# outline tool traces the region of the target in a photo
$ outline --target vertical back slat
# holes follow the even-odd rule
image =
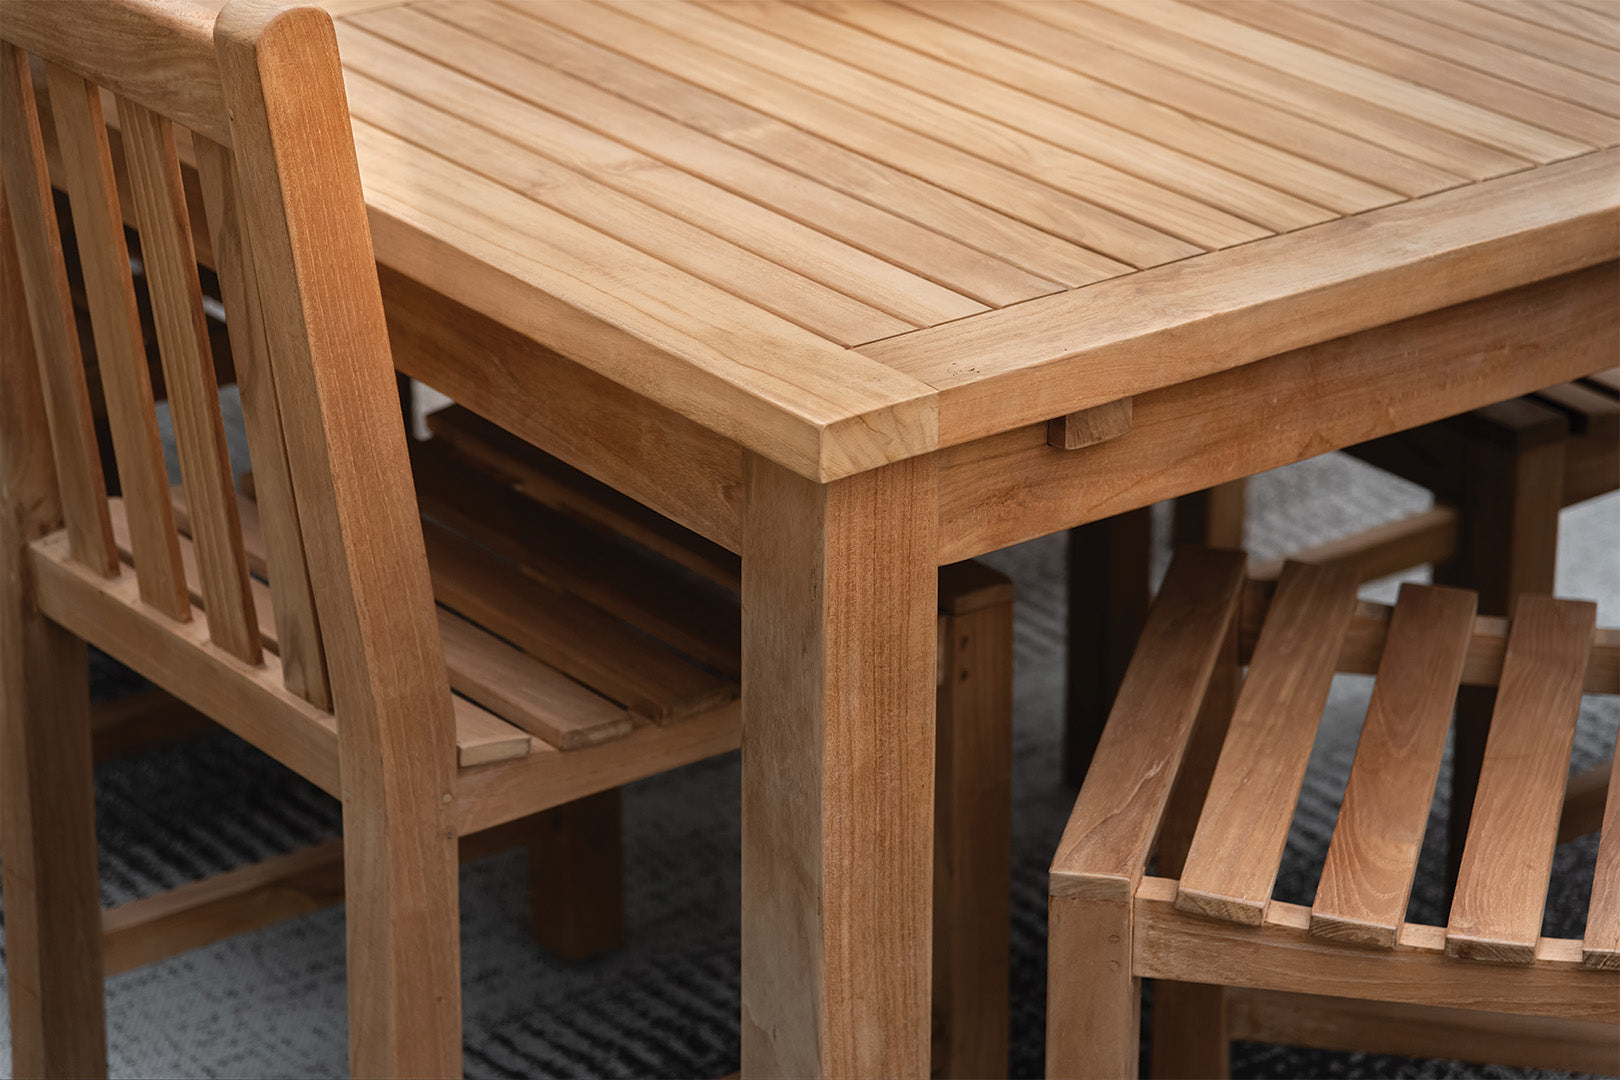
[[[71,71],[48,64],[47,74],[57,142],[62,156],[64,181],[69,197],[110,428],[129,526],[131,550],[142,600],[175,619],[189,620],[191,611],[170,504],[168,482],[115,179],[99,90]]]
[[[1591,603],[1526,595],[1516,605],[1446,935],[1446,954],[1511,963],[1531,963],[1539,937],[1585,671],[1593,642],[1597,607]]]
[[[101,574],[114,576],[118,567],[82,357],[80,352],[27,57],[15,46],[0,41],[0,172],[7,190],[19,263],[30,315],[64,517],[74,557]]]
[[[193,138],[210,239],[223,300],[248,441],[254,464],[254,477],[267,554],[269,586],[273,604],[286,688],[321,708],[330,708],[331,700],[314,601],[287,464],[284,437],[263,324],[263,314],[252,259],[247,250],[233,160],[230,149],[200,135]]]
[[[1620,755],[1609,761],[1609,784],[1583,944],[1583,962],[1586,966],[1606,970],[1620,970]]]
[[[1254,652],[1179,883],[1176,907],[1250,925],[1260,925],[1269,903],[1306,768],[1342,643],[1355,609],[1357,580],[1348,572],[1289,562],[1285,567]]]
[[[210,636],[214,643],[248,663],[260,663],[261,651],[239,523],[191,235],[190,219],[170,121],[124,98],[118,103],[123,132],[123,143],[169,397],[174,430],[199,559]]]
[[[1462,590],[1405,584],[1400,591],[1347,787],[1313,906],[1309,931],[1324,938],[1394,949],[1405,914],[1476,612],[1476,594]]]

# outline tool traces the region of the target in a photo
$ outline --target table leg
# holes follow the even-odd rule
[[[743,560],[742,1061],[744,1076],[926,1076],[929,1068],[938,471],[931,459],[911,460],[823,485],[751,456],[745,466],[746,513]]]

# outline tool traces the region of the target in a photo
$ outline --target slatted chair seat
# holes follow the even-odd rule
[[[1393,609],[1358,601],[1354,573],[1290,562],[1275,583],[1245,581],[1242,554],[1189,548],[1179,551],[1152,610],[1051,867],[1048,1075],[1136,1075],[1135,994],[1145,978],[1441,1008],[1437,1032],[1448,1009],[1554,1018],[1566,1035],[1562,1066],[1611,1069],[1620,1048],[1620,797],[1609,797],[1583,939],[1547,938],[1540,933],[1582,693],[1620,693],[1620,633],[1595,629],[1595,604],[1533,596],[1522,597],[1510,619],[1477,616],[1474,593],[1447,587],[1405,585]],[[1314,901],[1309,907],[1273,900],[1273,890],[1334,671],[1376,673],[1366,720]],[[1497,700],[1456,892],[1445,927],[1408,922],[1406,912],[1459,685],[1495,685]]]
[[[597,750],[599,776],[587,791],[574,786],[524,796],[477,773],[480,786],[502,791],[501,802],[521,801],[527,813],[733,748],[740,735],[735,655],[728,661],[729,674],[711,668],[616,616],[530,576],[519,563],[430,519],[424,522],[440,632],[452,689],[458,765],[464,770],[536,757],[526,768],[545,768],[558,751]],[[261,665],[249,668],[215,648],[203,651],[215,676],[229,672],[248,691],[239,696],[240,722],[261,732],[260,747],[336,794],[337,762],[336,726],[332,715],[278,686],[280,641],[270,600],[265,546],[256,503],[243,499],[238,506],[256,628],[265,653]],[[94,578],[73,561],[65,529],[34,542],[43,610],[68,626],[99,627],[106,651],[143,667],[153,633],[174,633],[174,625],[141,603],[132,573],[110,579]],[[178,487],[173,494],[180,560],[196,615],[184,627],[207,626],[196,548],[184,497]],[[122,560],[130,560],[129,522],[123,499],[108,500],[114,541]],[[205,666],[176,656],[173,689],[184,698],[196,694],[186,675]],[[603,544],[590,563],[575,566],[583,575],[611,576],[616,564]],[[461,469],[461,491],[474,496],[489,481]],[[667,727],[690,723],[691,731],[672,736]],[[503,820],[514,813],[490,808]],[[233,728],[229,713],[217,717]]]

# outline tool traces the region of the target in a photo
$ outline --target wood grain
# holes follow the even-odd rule
[[[178,547],[168,499],[168,479],[153,400],[146,349],[130,271],[130,261],[99,90],[63,68],[52,65],[47,68],[57,145],[60,149],[95,344],[95,358],[118,469],[121,491],[129,510],[136,567],[144,600],[175,619],[189,618],[191,606],[179,564]]]
[[[1288,147],[1310,161],[1407,196],[1425,195],[1455,185],[1456,176],[1334,126],[1332,116],[1314,116],[1279,106],[1278,100],[1246,95],[1211,79],[1197,64],[1165,65],[1077,29],[1067,29],[1000,5],[971,0],[947,4],[927,4],[925,0],[901,0],[909,9],[1013,48],[1025,56],[1046,59],[1071,72],[1079,72],[1115,85],[1135,96],[1268,144]]]
[[[624,537],[734,593],[740,590],[740,560],[729,550],[680,525],[633,498],[584,474],[459,404],[430,413],[425,420],[431,434],[457,459],[511,484],[526,497],[599,531]]]
[[[1620,1052],[1620,1039],[1611,1025],[1553,1017],[1525,1016],[1420,1004],[1396,1004],[1308,994],[1285,994],[1261,990],[1244,990],[1231,993],[1231,1038],[1327,1049],[1443,1058],[1528,1068],[1602,1073]]]
[[[932,711],[935,638],[935,476],[928,461],[909,461],[830,485],[815,485],[768,461],[750,457],[746,467],[747,499],[743,592],[743,1071],[752,1075],[926,1075],[929,1067],[929,941],[935,753]]]
[[[672,723],[707,711],[737,695],[736,684],[708,671],[661,642],[645,636],[584,601],[522,575],[518,566],[494,560],[489,552],[430,522],[425,528],[430,559],[437,571],[432,583],[439,602],[513,642],[529,654],[625,706],[638,715],[659,723]]]
[[[1084,778],[1149,611],[1153,523],[1150,509],[1144,507],[1069,530],[1067,551],[1068,583],[1067,669],[1062,773],[1067,784],[1078,787]]]
[[[738,673],[740,615],[734,594],[682,576],[663,560],[613,535],[588,527],[529,498],[526,492],[454,460],[430,441],[413,451],[414,472],[423,513],[514,564],[511,568],[561,592],[565,592],[671,646],[734,680]]]
[[[212,257],[227,312],[235,314],[227,322],[236,381],[254,470],[254,499],[266,509],[259,517],[266,560],[261,572],[268,578],[284,673],[289,689],[322,708],[330,708],[331,697],[319,627],[287,461],[285,444],[266,338],[257,275],[248,246],[234,162],[224,146],[198,137],[194,142]]]
[[[1339,652],[1355,606],[1355,578],[1341,572],[1291,563],[1285,568],[1245,678],[1178,886],[1177,907],[1248,925],[1260,925],[1268,907],[1293,814]]]
[[[908,126],[936,132],[945,140],[973,139],[992,114],[1007,145],[1040,145],[1022,136],[1032,136],[1063,148],[1070,156],[1056,158],[1065,165],[1042,173],[1054,184],[1084,176],[1091,182],[1075,193],[1117,209],[1135,213],[1193,243],[1218,245],[1329,220],[1334,214],[1192,155],[1079,112],[1059,108],[1044,99],[980,74],[930,59],[915,50],[868,35],[856,34],[802,6],[759,2],[725,3],[697,0],[707,8],[838,61],[855,73],[839,82],[841,95],[853,81],[899,97],[905,110],[891,106],[889,116],[904,116]],[[1057,156],[1038,150],[1023,156],[1031,164]],[[759,51],[774,57],[784,51],[782,44],[767,43]],[[927,122],[935,115],[951,124],[951,134]],[[945,108],[917,100],[921,93],[958,108]],[[1122,185],[1131,190],[1123,199],[1112,195]]]
[[[1309,160],[1295,146],[1277,147],[1127,91],[1095,75],[1060,65],[1048,34],[1041,55],[1016,50],[1001,41],[948,24],[964,13],[935,6],[909,14],[894,7],[837,1],[806,5],[813,10],[951,64],[955,76],[966,70],[981,73],[1045,101],[1127,131],[1151,131],[1180,150],[1294,198],[1299,203],[1346,212],[1361,211],[1397,200],[1395,192]],[[1277,230],[1304,225],[1313,210],[1283,201],[1272,205],[1272,219],[1254,219]],[[996,11],[991,17],[997,26],[1016,29],[1017,15]]]
[[[1114,440],[1068,453],[1048,448],[1044,416],[1029,426],[941,452],[943,536],[942,559],[960,559],[1201,488],[1519,395],[1604,366],[1620,349],[1620,319],[1612,302],[1616,271],[1611,264],[1299,350],[1134,398],[1132,430]],[[1423,366],[1409,363],[1414,351],[1426,357]],[[1445,396],[1430,392],[1438,384],[1449,388]]]
[[[1401,12],[1363,8],[1362,13],[1386,19],[1395,36],[1381,36],[1369,31],[1367,21],[1356,25],[1332,21],[1336,4],[1296,5],[1249,0],[1241,3],[1223,4],[1211,9],[1254,26],[1362,63],[1371,63],[1387,73],[1475,103],[1595,146],[1612,145],[1620,134],[1620,122],[1597,110],[1509,80],[1510,67],[1482,70],[1457,62],[1458,36],[1438,27],[1430,29],[1429,40],[1444,40],[1443,52],[1425,52],[1400,31],[1413,29],[1409,22],[1403,26]]]
[[[966,1078],[995,1075],[1005,1069],[1009,1049],[1010,897],[1013,682],[1013,582],[980,563],[942,567],[939,576],[943,676],[936,691],[933,942],[933,1076]]]
[[[865,156],[741,102],[638,61],[627,62],[623,54],[528,19],[514,19],[501,8],[462,4],[429,4],[422,7],[441,20],[473,30],[487,41],[493,41],[675,122],[667,126],[669,139],[689,144],[697,132],[775,164],[815,184],[883,208],[936,234],[968,244],[979,256],[1000,259],[1054,282],[1078,286],[1126,271],[1128,267],[872,157]],[[387,32],[375,19],[368,26]]]
[[[1600,830],[1605,813],[1612,770],[1612,758],[1571,775],[1567,782],[1558,835],[1559,844]]]
[[[1579,716],[1581,679],[1586,668],[1597,613],[1594,604],[1525,595],[1515,606],[1512,628],[1446,934],[1446,954],[1523,964],[1533,961],[1538,940],[1576,720]]]
[[[21,4],[7,12],[4,39],[45,60],[61,65],[119,96],[161,110],[183,126],[228,144],[229,124],[220,91],[212,30],[220,5],[216,0],[179,0],[156,7],[138,0],[115,0],[92,20],[66,20],[44,8]]]
[[[1072,450],[1096,444],[1123,434],[1131,427],[1132,411],[1131,399],[1125,399],[1074,412],[1050,421],[1048,427],[1048,444],[1057,449]]]
[[[505,130],[509,141],[542,156],[526,160],[506,145],[504,154],[482,154],[481,173],[520,184],[541,168],[552,181],[538,197],[677,265],[682,265],[803,325],[813,309],[837,315],[838,321],[821,325],[855,340],[984,311],[985,305],[704,180],[487,85],[498,77],[529,85],[537,106],[547,101],[550,79],[533,64],[478,71],[488,50],[481,40],[413,11],[389,14],[387,31],[413,48],[431,47],[437,56],[478,72],[478,81],[356,29],[346,31],[340,39],[358,114],[375,117],[402,135],[414,128],[427,143],[477,140],[426,134],[433,129],[450,132],[449,121],[432,118],[439,111]],[[660,246],[663,238],[717,254],[718,262],[708,273],[692,260],[698,254]],[[430,85],[434,109],[419,99]],[[820,294],[810,282],[834,291]],[[623,222],[610,220],[616,208]]]
[[[27,57],[7,40],[0,42],[0,131],[5,137],[5,153],[0,158],[22,286],[42,390],[42,407],[48,421],[61,507],[77,558],[108,576],[117,571],[106,508],[106,494],[62,253]]]
[[[7,190],[0,190],[0,867],[7,904],[7,975],[13,1072],[18,1075],[107,1075],[101,948],[94,927],[99,911],[87,655],[84,642],[46,618],[35,598],[35,575],[28,544],[62,525],[62,510],[22,277]]]
[[[1599,842],[1598,863],[1594,873],[1594,880],[1582,953],[1583,962],[1590,967],[1609,970],[1620,969],[1620,776],[1616,772],[1615,758],[1609,762],[1608,795],[1603,813],[1603,834]]]
[[[915,376],[940,391],[940,443],[946,446],[1076,409],[1190,379],[1620,257],[1620,198],[1608,182],[1619,156],[1605,151],[1483,185],[1445,193],[1077,290],[1034,300],[963,321],[861,347],[860,352]]]
[[[646,401],[625,388],[521,334],[384,267],[380,272],[388,313],[390,339],[399,369],[437,388],[512,435],[578,467],[596,479],[733,552],[740,549],[742,452],[736,444],[667,408]],[[500,365],[469,365],[466,358],[492,355],[509,358]],[[544,500],[543,484],[525,483],[530,496]],[[622,513],[613,526],[633,536]]]
[[[1354,761],[1312,907],[1310,932],[1327,939],[1390,949],[1395,946],[1403,922],[1444,751],[1454,702],[1474,622],[1476,598],[1466,591],[1405,584],[1396,603]]]
[[[279,676],[279,661],[270,653],[258,667],[251,667],[208,642],[205,628],[198,619],[179,627],[141,603],[132,574],[107,582],[74,561],[63,538],[54,535],[35,542],[31,554],[40,606],[54,620],[84,637],[94,637],[100,648],[126,664],[139,666],[146,676],[330,794],[339,794],[334,717],[287,691]]]
[[[225,8],[214,30],[237,158],[250,246],[261,269],[260,290],[293,481],[336,708],[339,714],[346,846],[350,1059],[355,1075],[453,1075],[460,1071],[458,898],[453,800],[454,718],[412,484],[382,305],[332,26],[324,11],[243,4]]]
[[[1455,507],[1439,505],[1427,510],[1291,553],[1288,558],[1308,564],[1340,567],[1356,575],[1361,582],[1372,581],[1412,567],[1443,562],[1455,555],[1458,549],[1459,514]],[[1250,576],[1272,581],[1281,573],[1282,559],[1257,562]]]
[[[128,100],[119,102],[125,155],[142,242],[142,256],[149,284],[183,482],[187,491],[205,598],[204,608],[211,639],[249,664],[258,662],[260,651],[230,467],[190,227],[190,217],[170,120]]]
[[[860,152],[886,161],[1118,261],[1141,268],[1203,251],[1198,245],[1141,223],[1118,210],[1077,196],[1062,177],[1065,165],[1115,192],[1121,188],[1095,169],[1084,169],[1048,143],[1044,155],[1040,144],[999,128],[971,135],[975,151],[989,137],[1021,158],[1037,159],[1038,180],[963,147],[953,130],[976,127],[971,118],[956,110],[940,115],[925,96],[895,84],[876,86],[848,66],[825,62],[697,10],[673,6],[652,8],[568,3],[529,9],[529,14],[590,40],[633,51],[647,62]],[[769,59],[765,66],[756,66],[744,58]],[[882,100],[884,112],[869,111]]]
[[[1385,647],[1392,608],[1359,600],[1335,666],[1339,672],[1375,675]],[[1460,678],[1464,686],[1494,686],[1500,682],[1510,627],[1506,617],[1476,616]],[[1582,687],[1584,693],[1620,695],[1620,631],[1599,628],[1595,633]],[[1252,656],[1270,601],[1269,583],[1250,580],[1245,590],[1240,654],[1245,661]]]
[[[1453,1007],[1617,1025],[1620,1021],[1620,973],[1586,971],[1580,965],[1579,941],[1544,937],[1537,946],[1535,964],[1521,966],[1464,964],[1444,954],[1444,928],[1408,923],[1393,953],[1372,953],[1321,940],[1308,933],[1309,908],[1274,901],[1261,927],[1242,926],[1183,912],[1174,906],[1175,883],[1169,879],[1145,878],[1138,890],[1133,928],[1137,975],[1144,978],[1171,979],[1422,1005],[1444,1000]]]
[[[1186,547],[1178,553],[1152,610],[1052,862],[1051,893],[1054,897],[1076,895],[1116,901],[1128,900],[1143,872],[1230,624],[1237,617],[1244,563],[1242,554]]]
[[[1056,1078],[1110,1078],[1138,1076],[1141,982],[1133,967],[1133,907],[1132,902],[1056,895],[1049,900],[1048,928],[1046,1076]]]

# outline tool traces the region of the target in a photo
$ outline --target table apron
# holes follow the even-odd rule
[[[1612,262],[1304,348],[1136,397],[1131,430],[1111,441],[1072,451],[1051,448],[1045,422],[939,451],[941,519],[939,533],[941,563],[948,563],[1440,419],[1613,366],[1620,354],[1620,263]]]
[[[1045,422],[938,451],[941,565],[1426,423],[1612,366],[1620,352],[1620,263],[1611,262],[1286,353],[1136,397],[1130,431],[1110,441],[1072,451],[1049,447]],[[737,445],[399,274],[384,270],[383,281],[397,366],[514,433],[734,552],[743,547],[743,450]]]

